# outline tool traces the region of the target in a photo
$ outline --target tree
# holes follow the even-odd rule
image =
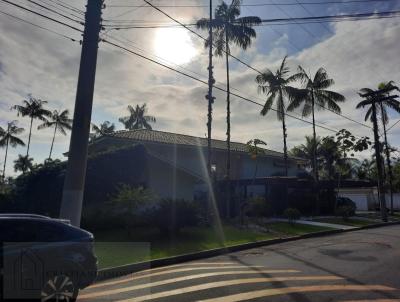
[[[255,169],[253,179],[253,185],[254,183],[257,175],[258,165],[258,159],[259,155],[263,155],[265,154],[265,150],[264,149],[259,147],[259,145],[267,146],[266,145],[268,144],[264,141],[257,138],[255,139],[250,140],[246,143],[248,152],[250,156],[254,161],[255,159]]]
[[[391,204],[391,214],[394,215],[393,204],[393,174],[390,156],[390,148],[388,143],[387,136],[386,126],[389,121],[389,118],[387,113],[387,109],[389,108],[394,110],[398,113],[400,113],[400,102],[393,99],[381,102],[380,101],[381,120],[384,132],[384,140],[386,157],[386,161],[388,169],[389,177],[390,194]],[[396,86],[395,86],[393,80],[386,83],[381,83],[377,88],[381,90],[386,90],[390,88],[394,88],[400,92],[400,89]],[[389,93],[384,93],[383,96],[389,96]]]
[[[305,86],[298,95],[300,97],[294,98],[286,110],[291,111],[303,105],[302,112],[303,117],[306,117],[312,114],[313,130],[313,134],[314,140],[316,140],[315,117],[315,105],[318,105],[318,109],[328,109],[336,113],[341,113],[341,109],[337,103],[345,101],[345,97],[339,93],[328,90],[326,90],[334,84],[334,80],[328,77],[327,71],[323,68],[319,68],[313,78],[307,74],[307,72],[300,66],[298,66],[299,71],[293,78],[301,80]],[[314,149],[313,164],[314,177],[317,182],[318,180],[318,169],[314,168],[317,166],[317,151],[315,145]]]
[[[285,168],[285,176],[288,176],[288,153],[286,140],[287,138],[287,131],[285,119],[286,108],[285,99],[292,100],[298,97],[298,89],[288,85],[297,79],[293,76],[288,76],[289,69],[286,65],[286,60],[287,56],[285,56],[279,68],[275,74],[270,70],[268,69],[264,72],[256,77],[256,81],[258,85],[259,92],[266,93],[267,99],[261,112],[261,115],[265,116],[271,109],[275,101],[276,105],[277,119],[282,122]]]
[[[17,121],[12,121],[7,123],[7,130],[4,130],[4,129],[0,127],[0,147],[4,147],[6,148],[4,161],[3,168],[2,180],[4,181],[5,179],[5,172],[9,145],[14,148],[18,146],[25,146],[25,144],[21,139],[16,136],[20,134],[24,131],[24,129],[17,126]]]
[[[18,114],[24,117],[27,116],[30,118],[30,127],[28,141],[26,156],[28,159],[29,155],[29,151],[31,138],[33,119],[38,119],[42,121],[47,121],[46,117],[51,117],[51,112],[43,107],[43,105],[47,104],[47,101],[43,101],[39,99],[34,98],[30,95],[29,100],[23,100],[23,105],[16,105],[11,108],[17,110]]]
[[[230,45],[233,44],[245,50],[251,45],[252,39],[256,38],[256,31],[252,28],[256,25],[261,24],[261,19],[255,16],[239,17],[241,13],[241,0],[232,0],[230,6],[223,1],[215,10],[215,16],[210,25],[210,19],[203,18],[197,21],[197,27],[201,29],[207,30],[211,27],[213,30],[213,35],[215,38],[215,56],[225,56],[226,70],[227,100],[226,105],[227,115],[226,119],[227,123],[227,161],[226,165],[228,191],[230,195],[230,166],[231,162],[230,153],[231,148],[230,145],[231,130],[230,121],[230,74],[229,65]],[[210,41],[208,38],[204,44],[207,49],[210,45]],[[229,194],[227,199],[231,198]]]
[[[146,104],[141,105],[143,106],[136,105],[136,108],[134,108],[130,105],[129,104],[127,108],[129,112],[129,116],[119,118],[119,121],[124,125],[125,129],[130,130],[141,129],[145,129],[152,130],[152,126],[148,123],[152,122],[156,122],[156,118],[153,116],[145,115],[147,110],[146,105]]]
[[[104,121],[103,123],[99,124],[99,126],[92,124],[92,131],[94,131],[94,136],[93,134],[92,139],[94,139],[101,136],[111,134],[115,131],[115,124],[108,121]]]
[[[25,156],[19,154],[18,157],[18,159],[14,161],[14,168],[15,172],[21,171],[24,175],[28,170],[32,170],[33,168],[33,158],[29,158],[31,157],[25,155]]]
[[[71,130],[72,128],[72,120],[68,118],[69,112],[68,110],[64,110],[61,112],[56,111],[58,110],[54,110],[52,114],[50,116],[50,120],[46,120],[43,124],[39,125],[38,128],[39,130],[47,128],[54,128],[54,131],[50,150],[49,157],[47,158],[51,159],[52,152],[57,131],[63,135],[67,135],[66,129],[67,130]]]
[[[317,137],[315,142],[313,136],[305,136],[306,141],[305,144],[302,144],[298,146],[293,147],[290,151],[290,154],[296,157],[300,157],[306,159],[311,165],[312,168],[314,164],[312,164],[314,156],[314,147],[317,151],[317,155],[318,154],[320,153],[319,148],[320,150],[321,141],[320,137]],[[317,159],[317,168],[319,169],[320,164],[319,166]],[[312,174],[315,174],[314,170]]]

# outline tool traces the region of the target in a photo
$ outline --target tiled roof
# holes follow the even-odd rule
[[[191,136],[187,135],[153,130],[139,129],[140,130],[121,131],[117,131],[112,134],[106,136],[112,137],[131,140],[135,141],[146,142],[159,143],[179,145],[194,146],[207,147],[207,139],[205,138]],[[247,153],[247,145],[242,143],[235,142],[231,142],[231,150],[238,152],[243,152]],[[226,141],[212,139],[212,148],[216,149],[227,150]],[[282,157],[284,155],[280,152],[264,149],[267,156]]]

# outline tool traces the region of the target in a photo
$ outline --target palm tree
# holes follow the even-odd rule
[[[245,50],[251,45],[252,39],[256,38],[256,32],[253,27],[262,23],[261,19],[255,16],[239,17],[241,13],[241,0],[232,0],[230,6],[223,1],[215,10],[215,16],[210,25],[210,19],[204,18],[197,21],[197,27],[204,30],[208,30],[211,26],[215,40],[215,56],[221,56],[225,55],[226,66],[227,90],[227,133],[227,170],[226,168],[228,186],[230,189],[230,165],[231,161],[230,156],[230,138],[231,134],[230,117],[230,87],[229,66],[230,44],[235,45]],[[205,45],[207,49],[210,45],[210,40],[207,38]]]
[[[259,147],[259,145],[267,146],[266,145],[268,144],[264,141],[256,138],[257,139],[254,139],[250,140],[246,143],[248,152],[250,156],[254,161],[255,159],[255,169],[252,183],[254,184],[255,182],[256,177],[258,168],[258,159],[259,155],[263,155],[265,154],[265,150],[264,149]]]
[[[4,130],[4,129],[0,127],[0,147],[4,147],[6,148],[4,161],[2,178],[4,182],[5,176],[5,172],[9,145],[11,145],[11,147],[24,146],[25,146],[25,144],[21,139],[16,136],[20,134],[24,131],[24,129],[17,126],[17,122],[16,121],[12,121],[7,123],[7,130]]]
[[[31,158],[28,156],[23,156],[19,154],[18,157],[18,159],[14,161],[14,168],[15,172],[21,171],[24,175],[28,170],[32,170],[33,166],[33,158]]]
[[[285,99],[291,100],[297,97],[298,89],[288,85],[297,79],[293,76],[288,76],[289,69],[286,65],[287,56],[285,56],[278,70],[274,73],[268,69],[264,72],[256,77],[256,81],[258,85],[259,92],[266,93],[267,99],[261,112],[261,115],[265,116],[272,108],[275,101],[276,105],[277,119],[282,122],[285,166],[285,176],[288,176],[288,153],[286,140],[287,136],[287,131],[285,119],[285,114],[286,110]]]
[[[314,151],[315,147],[317,150],[317,154],[319,154],[319,150],[321,146],[321,141],[320,137],[317,137],[315,142],[313,136],[305,136],[306,141],[305,144],[302,144],[298,146],[293,147],[290,151],[290,154],[296,157],[300,157],[305,159],[313,166],[312,164],[314,156]],[[317,170],[318,168],[319,170],[320,166],[317,162]],[[312,174],[315,174],[314,170]],[[317,161],[318,163],[318,158]]]
[[[398,113],[400,113],[400,102],[392,99],[393,100],[388,100],[381,102],[380,101],[381,121],[383,126],[384,134],[384,141],[385,147],[386,159],[388,170],[389,178],[391,209],[392,216],[394,212],[393,207],[393,177],[391,161],[390,156],[390,148],[388,143],[387,136],[386,126],[389,121],[389,118],[387,113],[387,109],[389,108],[394,110]],[[399,91],[400,91],[398,87],[394,85],[394,81],[390,81],[386,83],[381,83],[378,87],[379,90],[385,90],[390,88],[394,88]],[[390,94],[386,93],[385,95],[387,96]]]
[[[104,136],[102,135],[112,134],[115,130],[115,124],[108,121],[104,121],[103,123],[99,124],[99,126],[92,124],[92,130],[94,131],[95,135],[95,137]]]
[[[18,116],[20,115],[24,117],[27,116],[30,118],[30,127],[28,140],[27,151],[26,156],[28,157],[29,156],[29,152],[31,137],[33,120],[38,119],[42,121],[47,121],[46,118],[51,116],[51,112],[48,110],[43,108],[43,105],[48,103],[45,101],[43,101],[39,99],[34,98],[30,95],[29,100],[23,100],[23,105],[16,105],[11,108],[14,109],[18,111]]]
[[[316,140],[315,117],[315,105],[318,105],[318,109],[329,109],[329,110],[339,114],[341,113],[341,109],[337,103],[345,101],[345,97],[338,93],[327,89],[333,85],[334,85],[334,80],[328,77],[328,74],[324,68],[319,68],[313,78],[307,74],[307,72],[300,66],[298,66],[299,72],[293,77],[302,80],[305,85],[305,87],[299,95],[299,97],[294,99],[288,107],[288,111],[292,111],[297,108],[303,105],[302,114],[304,118],[312,114],[313,126],[313,134],[314,140]],[[318,180],[317,157],[317,153],[316,146],[314,146],[313,167],[315,180]]]
[[[54,128],[54,131],[51,146],[49,155],[48,159],[51,159],[52,152],[54,144],[56,133],[57,131],[63,135],[67,135],[67,134],[66,130],[71,130],[72,128],[72,120],[68,118],[69,112],[68,110],[64,110],[61,112],[56,111],[58,110],[54,110],[52,114],[50,116],[50,120],[47,120],[42,124],[38,126],[38,130],[44,129],[47,128]]]
[[[130,130],[141,129],[145,129],[152,130],[152,126],[148,123],[152,122],[156,122],[156,118],[153,116],[145,115],[147,110],[146,105],[146,104],[141,105],[143,106],[136,105],[136,108],[134,108],[130,105],[129,104],[127,108],[130,114],[129,116],[119,118],[119,121],[124,124],[125,129]]]

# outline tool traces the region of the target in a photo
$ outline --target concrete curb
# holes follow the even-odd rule
[[[119,277],[151,268],[155,268],[187,262],[191,261],[223,255],[229,253],[255,248],[299,240],[301,239],[312,238],[327,236],[366,229],[376,228],[400,224],[399,220],[394,222],[380,223],[361,227],[357,227],[350,229],[339,229],[316,232],[297,236],[287,237],[253,242],[237,245],[203,251],[158,259],[115,267],[99,270],[97,280],[98,281]]]

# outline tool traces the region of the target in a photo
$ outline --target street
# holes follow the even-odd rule
[[[202,260],[167,267],[152,269],[127,276],[94,284],[80,293],[78,301],[175,301],[212,301],[221,302],[244,301],[294,301],[305,302],[344,301],[348,302],[363,301],[389,302],[400,301],[400,226],[386,227],[345,233],[333,236],[307,239],[239,252]]]

